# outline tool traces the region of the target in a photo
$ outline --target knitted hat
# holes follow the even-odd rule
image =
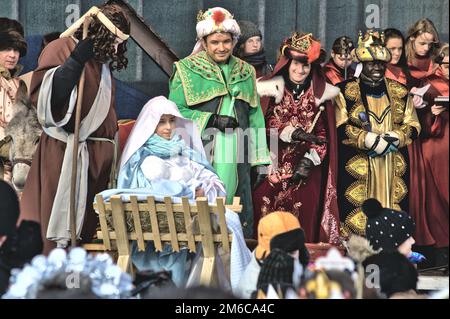
[[[241,34],[238,40],[237,47],[245,43],[248,39],[253,37],[258,36],[262,39],[262,34],[261,32],[256,25],[252,22],[243,20],[238,22],[241,32]]]
[[[258,228],[258,244],[255,250],[255,255],[257,259],[262,259],[269,255],[270,251],[270,242],[273,237],[279,234],[287,232],[296,229],[301,229],[300,224],[297,218],[292,214],[288,212],[276,211],[269,214],[265,216],[259,221]],[[299,243],[299,247],[302,245]]]
[[[5,49],[12,48],[20,52],[20,57],[21,57],[25,56],[27,52],[27,44],[25,40],[20,33],[19,33],[15,31],[1,31],[0,34],[0,51],[7,50]]]
[[[297,228],[290,231],[278,234],[273,237],[270,242],[270,249],[271,251],[275,249],[280,249],[288,253],[292,252],[299,249],[299,260],[302,265],[305,266],[309,263],[309,253],[305,245],[305,237],[304,232],[301,228]]]
[[[415,224],[411,217],[405,212],[382,207],[381,203],[377,200],[372,198],[365,201],[362,206],[362,209],[368,218],[366,226],[366,236],[372,246],[376,250],[380,248],[384,250],[395,250],[409,238],[413,236],[415,229]]]
[[[257,289],[265,289],[270,283],[274,286],[279,285],[284,286],[293,284],[294,260],[290,255],[283,251],[279,249],[274,249],[269,255],[263,262],[261,268],[258,278]]]
[[[19,216],[19,204],[17,195],[14,189],[7,183],[1,180],[0,181],[0,236],[11,235],[15,231],[16,227],[17,220]]]

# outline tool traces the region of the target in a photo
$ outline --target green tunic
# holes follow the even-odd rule
[[[227,191],[227,203],[231,203],[234,196],[240,196],[243,206],[241,217],[244,229],[244,233],[247,237],[251,236],[253,220],[253,209],[251,200],[250,167],[260,165],[267,165],[271,163],[267,145],[264,119],[256,89],[256,77],[254,67],[232,55],[227,64],[216,64],[204,51],[175,63],[174,68],[174,74],[170,82],[170,92],[169,99],[176,103],[183,116],[196,122],[201,132],[205,148],[218,175],[224,183]],[[205,128],[212,114],[233,116],[238,120],[241,131],[236,131],[232,133],[212,132]]]

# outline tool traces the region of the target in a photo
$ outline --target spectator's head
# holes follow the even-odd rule
[[[258,260],[262,260],[269,255],[271,248],[271,241],[274,236],[294,230],[298,229],[301,230],[300,224],[297,218],[292,214],[288,212],[278,211],[267,214],[259,221],[258,228],[258,244],[255,250],[255,256]],[[304,239],[302,243],[301,239],[296,245],[298,244],[297,249],[301,249],[304,244]],[[297,231],[290,235],[298,239],[301,234]]]
[[[5,17],[0,17],[0,32],[7,31],[14,31],[18,32],[23,38],[25,36],[23,27],[21,23],[16,20]]]
[[[11,71],[15,69],[17,65],[19,58],[25,56],[27,52],[27,44],[25,40],[19,32],[13,31],[0,31],[0,66],[6,69]]]
[[[273,249],[270,253],[264,260],[262,264],[257,283],[257,290],[261,290],[264,292],[266,292],[269,285],[272,285],[276,290],[279,286],[284,291],[290,287],[294,288],[293,274],[294,276],[294,258],[289,254],[279,249]]]
[[[349,67],[352,63],[352,59],[351,52],[354,48],[354,43],[349,37],[345,36],[341,36],[335,40],[333,44],[331,53],[331,57],[333,61],[339,68],[344,69]]]
[[[443,43],[440,48],[436,57],[435,62],[437,64],[441,71],[444,78],[449,79],[449,44],[447,43]]]
[[[433,57],[438,46],[440,41],[438,33],[432,21],[426,18],[418,20],[409,30],[407,38],[406,48],[408,61],[410,61],[415,57]]]
[[[355,282],[354,282],[350,273],[346,271],[332,270],[327,270],[326,273],[328,277],[331,281],[337,282],[340,285],[342,294],[345,300],[346,299],[355,299],[356,297],[356,293]]]
[[[15,232],[16,228],[16,224],[19,216],[19,203],[17,195],[14,189],[7,183],[1,180],[0,181],[0,246],[2,246],[3,242],[11,235]]]
[[[402,32],[393,28],[389,28],[384,31],[385,38],[384,39],[384,43],[386,47],[390,52],[392,57],[390,64],[394,65],[403,66],[407,66],[406,54],[405,45],[405,40]]]
[[[379,282],[379,287],[380,291],[389,297],[395,293],[406,292],[412,290],[417,290],[418,274],[416,269],[412,263],[401,253],[394,251],[382,251],[381,253],[368,257],[363,264],[366,270],[366,273],[370,274],[375,283]]]
[[[380,202],[375,199],[368,199],[362,204],[362,209],[368,218],[366,226],[366,236],[373,248],[376,250],[380,248],[385,251],[397,250],[407,257],[411,254],[411,248],[414,243],[413,235],[415,230],[415,224],[411,217],[405,212],[382,207]]]
[[[241,58],[259,53],[263,49],[262,38],[262,33],[254,23],[249,21],[238,21],[241,30],[241,34],[238,40],[237,44],[235,48],[235,55]]]
[[[309,261],[309,253],[305,245],[305,238],[304,231],[300,228],[296,228],[289,231],[281,233],[277,235],[273,236],[270,242],[270,252],[274,249],[280,249],[288,253],[298,255],[298,259],[304,268],[306,267]]]

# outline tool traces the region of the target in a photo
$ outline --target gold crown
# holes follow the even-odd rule
[[[220,11],[224,16],[224,18],[229,19],[234,19],[234,17],[228,10],[221,8],[211,8],[213,9],[209,9],[206,11],[200,10],[197,15],[197,23],[198,23],[205,20],[212,19],[213,19],[214,14],[216,11]]]
[[[356,57],[359,62],[367,62],[376,60],[386,62],[390,62],[391,58],[391,54],[389,50],[385,47],[384,42],[384,33],[378,34],[380,33],[370,30],[363,36],[362,31],[359,31],[358,42],[358,46],[355,51]]]
[[[202,10],[200,10],[197,15],[197,23],[203,20],[205,20],[204,15],[203,17],[204,13]]]
[[[312,33],[311,33],[301,36],[298,32],[294,32],[292,36],[291,45],[292,48],[302,53],[307,53],[310,48],[312,44],[313,39],[312,37]]]

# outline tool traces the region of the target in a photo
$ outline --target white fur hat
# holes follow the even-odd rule
[[[216,7],[209,9],[205,12],[200,11],[197,17],[198,22],[196,27],[197,37],[197,43],[192,53],[193,54],[197,53],[202,50],[201,41],[203,38],[213,33],[228,32],[232,34],[234,42],[236,43],[241,33],[240,27],[237,22],[228,10],[220,7]]]

